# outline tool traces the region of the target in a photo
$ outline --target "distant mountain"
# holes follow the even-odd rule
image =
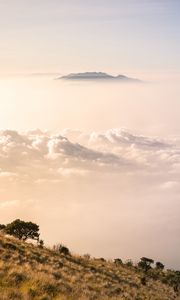
[[[82,73],[72,73],[58,78],[56,79],[71,80],[94,80],[92,81],[101,80],[115,81],[132,82],[140,82],[140,80],[133,78],[128,77],[124,75],[113,76],[109,74],[101,72],[86,72]]]

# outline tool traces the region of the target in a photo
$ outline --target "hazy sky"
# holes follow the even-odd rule
[[[180,54],[180,20],[179,16],[180,6],[179,0],[113,0],[109,1],[99,0],[70,0],[66,1],[62,0],[8,0],[4,1],[0,0],[0,55],[1,73],[15,72],[48,72],[55,71],[62,72],[82,70],[112,70],[118,72],[126,70],[142,70],[149,71],[156,70],[160,71],[164,70],[179,71],[180,65],[179,52]]]
[[[0,223],[7,223],[16,218],[35,221],[40,225],[42,237],[47,244],[63,242],[73,251],[111,258],[116,257],[138,259],[143,256],[162,261],[168,267],[180,268],[180,224],[179,220],[180,210],[179,196],[180,192],[180,60],[180,0],[170,0],[125,0],[83,0],[0,0],[0,193]],[[119,73],[137,77],[145,81],[141,84],[66,82],[54,79],[56,75],[40,76],[29,76],[32,73],[66,73],[92,70],[108,72],[114,74]],[[28,76],[7,76],[11,74],[19,74]]]

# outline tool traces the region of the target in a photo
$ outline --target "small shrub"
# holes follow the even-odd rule
[[[59,251],[60,254],[69,255],[70,255],[70,253],[69,249],[65,246],[60,244],[59,247],[58,251]]]
[[[92,266],[90,268],[91,272],[96,272],[96,268]]]
[[[160,262],[156,262],[156,269],[161,270],[165,269],[164,268],[164,264],[163,264]]]
[[[10,282],[13,284],[18,285],[27,279],[27,276],[25,274],[17,272],[14,272],[9,275],[10,279]]]
[[[132,267],[133,265],[133,264],[132,260],[127,260],[125,264],[127,265],[125,266]]]
[[[116,258],[115,260],[114,258],[114,263],[117,265],[122,265],[123,262],[122,261],[120,258]]]
[[[89,260],[90,260],[91,257],[90,254],[84,254],[83,258],[84,256],[84,259]]]
[[[46,282],[48,283],[44,283],[42,287],[42,291],[47,293],[47,294],[52,296],[54,297],[58,292],[59,291],[58,286],[54,285],[56,284],[50,283]]]
[[[11,258],[11,254],[10,253],[6,253],[2,255],[1,258],[2,260],[6,261],[10,259]]]
[[[107,261],[105,259],[101,257],[102,258],[99,258],[100,261],[105,262]]]
[[[44,246],[44,241],[41,239],[39,242],[38,246],[40,247],[38,248],[43,248]]]
[[[34,289],[30,288],[28,292],[28,294],[30,298],[31,299],[35,298],[37,295],[37,293]]]
[[[53,275],[56,280],[62,279],[60,278],[62,277],[61,274],[58,272],[54,272]]]
[[[7,242],[7,243],[4,244],[4,248],[12,250],[16,250],[17,248],[17,246],[15,244]]]
[[[146,281],[146,277],[142,277],[141,279],[141,283],[142,285],[146,285],[147,279]]]

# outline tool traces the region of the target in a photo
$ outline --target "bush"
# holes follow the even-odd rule
[[[52,283],[44,283],[42,287],[42,291],[53,297],[59,292],[59,290],[58,286]]]
[[[117,265],[122,265],[123,264],[122,259],[118,258],[116,258],[115,260],[114,258],[114,263]]]
[[[59,253],[62,254],[66,255],[70,255],[70,253],[69,249],[65,246],[60,244],[58,248]]]
[[[125,266],[132,267],[133,265],[133,261],[131,260],[127,260],[125,264],[127,265]]]
[[[8,243],[6,243],[2,246],[7,249],[13,250],[17,250],[17,246],[15,244],[7,242]]]
[[[14,272],[9,275],[9,279],[11,283],[11,284],[15,285],[19,285],[20,284],[27,279],[27,276],[24,274],[20,272],[16,272],[16,271]]]
[[[41,239],[38,244],[39,244],[39,248],[43,248],[44,246],[44,241]]]
[[[141,279],[141,283],[142,285],[146,285],[147,279],[146,281],[146,277],[142,277]]]
[[[164,269],[164,265],[160,262],[156,262],[156,269],[161,270],[163,270]]]

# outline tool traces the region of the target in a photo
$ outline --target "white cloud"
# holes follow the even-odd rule
[[[17,177],[38,180],[47,180],[51,175],[51,180],[59,180],[58,176],[74,176],[79,175],[84,176],[88,175],[90,171],[109,172],[119,172],[130,173],[144,172],[153,176],[159,174],[168,177],[167,181],[174,181],[174,177],[180,172],[180,139],[163,139],[156,137],[148,137],[131,133],[130,131],[123,129],[111,129],[104,132],[94,132],[86,134],[77,130],[65,130],[56,135],[45,132],[39,130],[26,132],[19,132],[10,130],[0,131],[0,178]]]

